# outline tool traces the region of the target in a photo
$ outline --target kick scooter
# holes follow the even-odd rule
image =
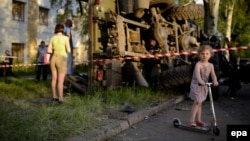
[[[179,127],[185,129],[201,132],[210,132],[212,127],[213,134],[217,135],[217,137],[220,133],[220,132],[217,126],[217,123],[214,107],[212,93],[211,87],[212,83],[206,83],[206,84],[208,87],[208,91],[210,102],[213,118],[212,124],[206,125],[202,127],[198,126],[193,127],[189,125],[183,124],[179,118],[174,118],[174,119],[173,123],[174,127],[178,128]]]

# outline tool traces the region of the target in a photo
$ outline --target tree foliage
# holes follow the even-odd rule
[[[231,39],[231,44],[234,46],[244,46],[249,45],[250,41],[250,19],[249,21],[250,15],[250,2],[247,0],[237,0],[237,1],[234,8],[232,24],[231,30],[232,28]],[[221,0],[219,13],[220,17],[218,23],[219,24],[218,28],[221,32],[225,33],[225,28],[226,22],[225,24],[225,19],[227,15],[226,10],[227,7],[226,7],[229,1],[227,0]]]
[[[250,41],[250,19],[249,21],[250,15],[250,1],[248,0],[237,0],[234,6],[233,17],[232,21],[231,34],[231,46],[235,47],[236,46],[245,46],[249,45]],[[218,23],[219,24],[218,28],[221,32],[225,33],[225,24],[226,26],[225,20],[227,13],[226,8],[227,10],[227,4],[229,4],[234,0],[221,0],[219,14],[220,12],[220,17]],[[242,51],[237,51],[236,54],[241,57],[250,57],[250,51],[248,50],[244,50]]]
[[[84,2],[81,2],[79,3],[79,0],[51,0],[51,7],[59,9],[61,8],[64,9],[64,13],[60,15],[58,13],[57,18],[57,23],[64,23],[65,19],[69,18],[74,19],[75,17],[78,21],[79,22],[77,26],[78,26],[77,30],[79,31],[80,35],[85,36],[88,32],[88,3]],[[76,11],[80,14],[76,15],[75,15],[76,13],[72,12],[76,9],[73,9],[73,5],[74,3],[76,4],[80,4],[81,4],[82,10],[83,11],[80,11],[80,7],[79,9]],[[79,5],[79,7],[81,6]],[[74,23],[74,20],[73,21]]]

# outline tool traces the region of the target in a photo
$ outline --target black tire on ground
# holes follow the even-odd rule
[[[195,4],[191,4],[189,5],[177,7],[173,7],[170,11],[167,12],[169,13],[162,13],[167,16],[165,17],[168,19],[180,21],[185,20],[190,20],[203,19],[204,17],[204,9],[203,5]]]

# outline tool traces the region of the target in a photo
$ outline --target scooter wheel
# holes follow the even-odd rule
[[[176,119],[174,119],[173,123],[174,127],[178,128],[179,127],[181,123],[180,120]]]
[[[213,133],[218,136],[220,133],[220,131],[216,125],[213,129]]]

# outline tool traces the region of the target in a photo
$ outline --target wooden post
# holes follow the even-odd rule
[[[93,24],[94,12],[95,0],[88,0],[89,8],[88,26],[89,45],[88,54],[88,58],[89,62],[88,67],[88,91],[93,91],[94,85],[94,64],[93,59],[94,43],[94,39],[95,41],[93,34],[94,36],[94,28],[95,26]]]

